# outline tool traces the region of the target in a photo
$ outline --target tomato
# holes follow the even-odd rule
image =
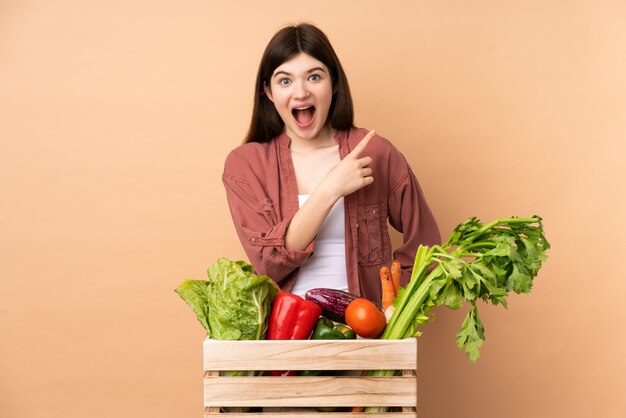
[[[378,307],[368,300],[363,298],[357,298],[348,304],[345,312],[346,324],[359,336],[365,338],[376,338],[382,333],[386,325],[386,319],[383,312],[378,309]]]

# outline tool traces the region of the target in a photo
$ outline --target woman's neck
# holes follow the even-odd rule
[[[291,137],[290,148],[291,152],[301,153],[305,153],[319,149],[331,147],[338,145],[335,139],[336,131],[326,125],[314,138],[306,139],[295,136]]]

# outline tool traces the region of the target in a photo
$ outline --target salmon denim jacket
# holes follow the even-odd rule
[[[348,290],[352,293],[380,303],[381,293],[379,270],[383,265],[390,266],[392,259],[400,260],[402,268],[402,286],[409,281],[416,251],[420,244],[429,245],[441,243],[438,226],[415,176],[402,154],[386,138],[376,135],[361,155],[372,157],[373,183],[345,197],[345,247]],[[269,275],[285,291],[291,290],[297,278],[299,268],[315,252],[315,239],[303,250],[290,250],[285,247],[285,236],[291,220],[299,208],[297,186],[289,147],[290,138],[284,133],[271,141],[264,143],[247,143],[231,151],[225,162],[223,180],[230,210],[238,236],[249,259],[258,274]],[[353,128],[349,131],[338,131],[334,137],[339,146],[340,159],[344,158],[367,133],[366,129]],[[393,253],[387,223],[403,234],[403,243]]]

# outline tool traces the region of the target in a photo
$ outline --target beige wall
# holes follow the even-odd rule
[[[422,417],[626,417],[623,295],[626,289],[623,271],[625,223],[626,47],[626,4],[622,1],[479,1],[399,2],[349,1],[287,2],[133,1],[5,0],[0,3],[0,281],[0,415],[4,418],[57,417],[197,417],[202,416],[201,327],[173,290],[184,278],[204,278],[206,269],[218,256],[244,257],[231,225],[220,178],[224,156],[240,142],[247,128],[256,68],[265,43],[286,22],[311,21],[327,32],[343,62],[354,93],[357,125],[368,127],[391,139],[412,164],[444,233],[466,217],[476,215],[487,221],[499,216],[540,214],[553,247],[531,295],[511,297],[509,310],[481,307],[488,338],[477,366],[470,363],[455,347],[454,335],[465,313],[439,311],[420,342],[420,407]]]

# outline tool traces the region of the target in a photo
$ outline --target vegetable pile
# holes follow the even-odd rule
[[[400,288],[400,263],[394,260],[391,267],[381,267],[382,301],[369,301],[352,294],[333,289],[310,289],[304,298],[285,292],[279,292],[278,286],[268,276],[256,276],[251,265],[242,261],[234,262],[222,257],[208,269],[209,281],[187,280],[175,290],[192,309],[210,337],[215,339],[240,340],[269,339],[355,339],[355,334],[365,338],[400,339],[420,336],[419,327],[429,321],[432,307],[442,306],[457,310],[465,302],[472,305],[456,336],[457,346],[464,351],[471,361],[476,362],[485,339],[484,327],[478,315],[477,302],[482,301],[507,307],[507,297],[511,292],[528,294],[531,290],[533,281],[547,257],[546,253],[550,246],[543,232],[542,220],[538,215],[527,218],[501,218],[485,225],[476,217],[469,218],[455,228],[445,243],[431,246],[420,246],[417,251],[410,280],[406,287]],[[367,376],[391,376],[397,374],[394,370],[368,371]],[[275,371],[272,375],[296,375],[295,371]],[[385,408],[367,407],[365,412],[381,412]],[[301,375],[319,375],[318,371],[301,371]],[[229,372],[235,375],[247,372]],[[382,309],[375,303],[382,302]]]
[[[376,304],[348,293],[333,289],[312,289],[307,292],[305,301],[298,297],[284,292],[277,299],[278,287],[269,277],[256,275],[251,265],[242,261],[234,262],[222,257],[208,269],[209,281],[187,280],[175,290],[190,306],[211,338],[231,340],[264,339],[269,326],[272,339],[295,339],[308,338],[320,314],[333,321],[350,325],[358,335],[365,338],[400,339],[422,335],[418,328],[428,321],[430,310],[437,305],[457,310],[466,301],[471,307],[456,336],[457,344],[474,363],[479,358],[480,348],[484,342],[484,327],[478,315],[477,302],[481,300],[506,307],[509,293],[529,293],[534,279],[546,258],[546,253],[550,246],[544,235],[542,221],[538,215],[527,218],[501,218],[485,225],[476,217],[469,218],[455,228],[444,244],[419,247],[414,262],[411,279],[406,287],[399,289],[400,265],[396,260],[388,267],[381,267],[382,302],[388,321],[381,320],[381,311]],[[321,309],[312,310],[306,302],[318,304]],[[305,322],[303,314],[313,312]],[[272,309],[276,310],[270,322],[269,317]]]

